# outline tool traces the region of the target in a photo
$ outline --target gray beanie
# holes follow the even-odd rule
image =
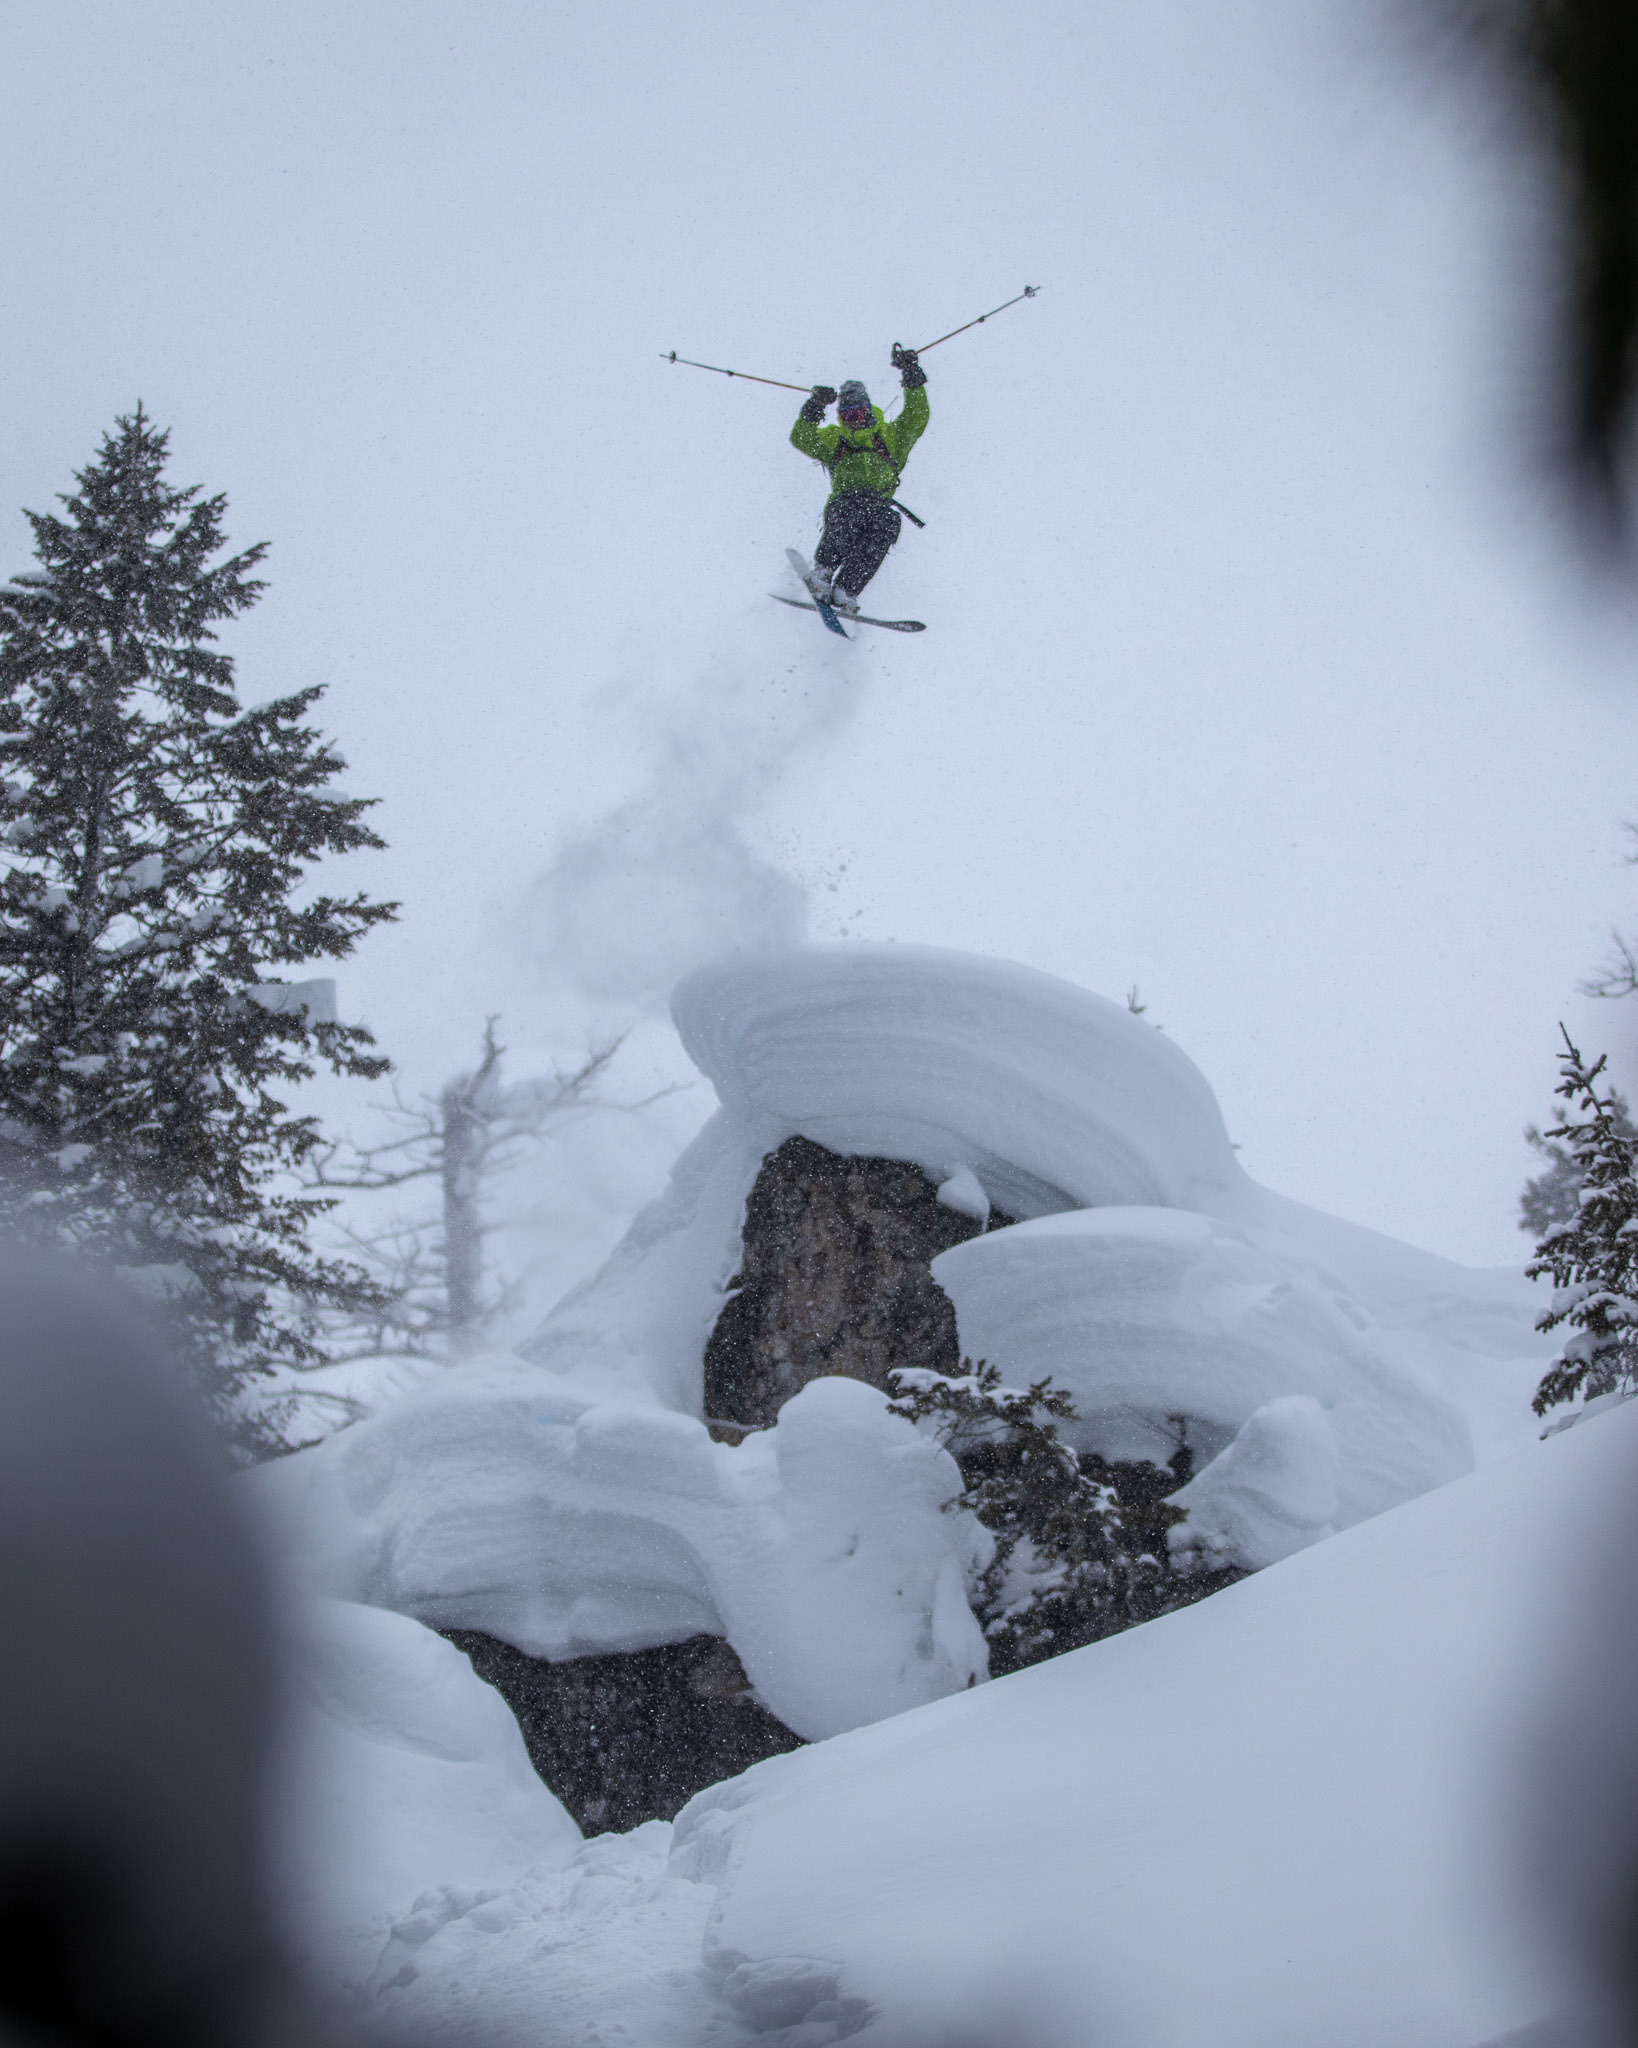
[[[862,407],[868,410],[873,410],[867,389],[863,383],[857,380],[847,380],[840,388],[837,401],[839,413],[855,408]]]

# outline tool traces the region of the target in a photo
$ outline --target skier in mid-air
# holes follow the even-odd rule
[[[915,350],[894,347],[891,360],[900,373],[905,396],[901,415],[890,423],[871,402],[865,386],[857,380],[845,381],[839,391],[827,386],[814,387],[789,435],[793,446],[828,469],[832,482],[814,566],[806,579],[815,598],[845,616],[858,616],[858,597],[875,575],[901,532],[902,520],[893,502],[901,471],[930,418],[925,376]],[[821,424],[831,402],[838,403],[840,425]]]

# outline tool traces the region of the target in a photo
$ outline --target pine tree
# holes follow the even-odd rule
[[[1638,1150],[1615,1091],[1600,1093],[1597,1083],[1607,1063],[1603,1055],[1589,1067],[1561,1025],[1566,1051],[1560,1055],[1561,1077],[1556,1093],[1569,1104],[1545,1135],[1547,1143],[1563,1143],[1580,1179],[1576,1215],[1546,1231],[1526,1272],[1533,1278],[1550,1275],[1555,1288],[1552,1305],[1536,1325],[1545,1332],[1568,1324],[1573,1332],[1559,1357],[1542,1378],[1532,1405],[1538,1416],[1561,1402],[1638,1389]]]
[[[960,1375],[901,1368],[893,1374],[900,1393],[891,1410],[914,1423],[929,1421],[963,1473],[964,1491],[948,1505],[972,1512],[995,1537],[994,1557],[971,1592],[974,1610],[990,1645],[992,1670],[997,1676],[1096,1640],[1203,1596],[1239,1573],[1187,1579],[1170,1571],[1164,1532],[1185,1518],[1164,1500],[1168,1478],[1152,1465],[1120,1468],[1137,1481],[1129,1503],[1115,1483],[1115,1469],[1091,1460],[1091,1470],[1059,1436],[1058,1423],[1076,1418],[1072,1400],[1048,1378],[1021,1390],[1004,1386],[997,1368],[964,1360]]]
[[[280,1092],[313,1076],[317,1059],[339,1074],[372,1077],[387,1069],[367,1030],[333,1021],[333,985],[271,979],[269,971],[344,955],[397,906],[310,890],[307,872],[321,857],[384,844],[363,820],[369,803],[330,786],[344,764],[306,719],[321,690],[309,687],[244,710],[214,628],[257,602],[262,545],[223,559],[225,502],[164,481],[167,441],[141,410],[119,419],[58,515],[29,513],[39,567],[0,589],[0,834],[12,857],[0,886],[0,1227],[112,1267],[163,1309],[219,1412],[248,1444],[268,1436],[245,1397],[255,1376],[320,1358],[309,1331],[311,1304],[369,1300],[372,1287],[358,1269],[310,1250],[308,1228],[331,1201],[298,1189],[292,1177],[320,1137],[314,1119],[292,1113]]]
[[[1526,1141],[1547,1163],[1541,1172],[1527,1181],[1520,1195],[1520,1228],[1538,1243],[1554,1225],[1570,1222],[1578,1214],[1581,1173],[1574,1156],[1565,1144],[1544,1134],[1536,1125],[1526,1126],[1524,1133]],[[1638,1146],[1638,1129],[1632,1124],[1629,1106],[1619,1092],[1611,1088],[1608,1099],[1617,1128],[1628,1141]]]

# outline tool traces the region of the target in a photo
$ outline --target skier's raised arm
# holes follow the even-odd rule
[[[790,435],[791,442],[801,453],[824,462],[828,453],[824,441],[825,429],[821,426],[826,408],[837,399],[837,391],[830,386],[816,385],[801,409]],[[828,429],[832,442],[837,436],[837,429]]]
[[[893,461],[902,469],[911,450],[929,423],[930,407],[925,388],[927,380],[915,350],[894,346],[891,359],[894,367],[900,371],[905,400],[899,417],[885,426],[884,437],[888,443]]]

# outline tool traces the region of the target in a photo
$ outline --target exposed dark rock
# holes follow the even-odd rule
[[[476,1673],[504,1697],[518,1720],[533,1767],[586,1833],[623,1832],[649,1819],[671,1819],[694,1794],[764,1759],[802,1746],[801,1740],[756,1701],[732,1647],[718,1637],[700,1636],[664,1648],[551,1662],[534,1658],[480,1631],[448,1630],[443,1633],[470,1658]]]
[[[705,1413],[715,1423],[755,1429],[772,1425],[781,1405],[815,1377],[841,1374],[889,1391],[888,1374],[896,1365],[951,1370],[960,1362],[954,1307],[928,1271],[933,1257],[984,1230],[984,1224],[937,1202],[934,1182],[915,1165],[884,1158],[844,1157],[798,1135],[767,1156],[748,1200],[737,1288],[718,1318],[705,1352]],[[1014,1220],[994,1211],[990,1228]]]

